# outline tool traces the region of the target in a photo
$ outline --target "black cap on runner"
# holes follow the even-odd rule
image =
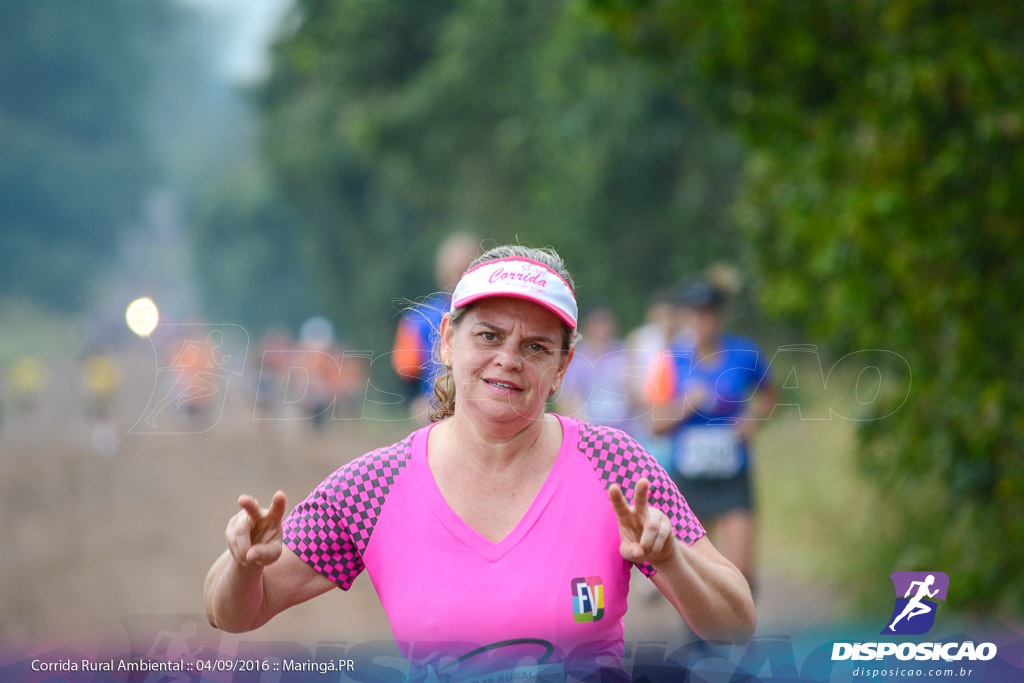
[[[719,309],[725,304],[726,296],[720,289],[705,281],[697,281],[688,286],[684,298],[684,303],[689,307],[695,309]]]

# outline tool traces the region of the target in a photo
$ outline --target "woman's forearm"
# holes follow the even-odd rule
[[[667,561],[654,565],[658,572],[653,578],[654,582],[698,636],[706,640],[721,640],[740,643],[750,641],[756,628],[757,618],[753,600],[748,584],[742,574],[718,553],[705,536],[691,547],[677,542],[677,550]]]
[[[263,567],[243,567],[234,561],[229,551],[225,551],[212,566],[206,578],[204,589],[204,603],[208,619],[213,627],[236,633],[252,630],[266,621],[261,619],[264,604]]]
[[[652,431],[657,435],[663,436],[672,432],[679,424],[693,413],[692,409],[684,399],[679,399],[666,404],[654,405],[652,412]]]

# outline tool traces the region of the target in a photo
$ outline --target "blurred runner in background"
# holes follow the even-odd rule
[[[309,419],[314,431],[322,431],[331,420],[351,419],[361,417],[369,373],[370,353],[346,350],[336,341],[333,325],[325,318],[318,316],[306,320],[300,331],[299,342],[291,356],[288,366],[283,369],[288,394],[296,396],[282,397],[283,401],[298,401],[305,419]],[[301,374],[291,375],[294,370],[300,370]],[[294,380],[295,386],[289,384]]]
[[[315,316],[305,321],[300,329],[299,340],[292,357],[291,367],[304,371],[306,386],[298,399],[302,410],[302,417],[309,420],[314,431],[322,431],[331,416],[331,407],[334,402],[337,383],[339,349],[335,341],[333,325],[323,316]]]
[[[426,425],[433,388],[433,379],[439,372],[439,367],[433,355],[442,316],[449,310],[452,291],[465,271],[480,252],[480,242],[475,236],[462,232],[457,232],[448,237],[439,247],[435,261],[435,279],[441,291],[431,295],[421,302],[407,309],[399,321],[394,339],[391,358],[393,368],[405,387],[405,398],[409,403],[409,416]]]
[[[590,310],[582,318],[580,326],[581,338],[575,349],[575,361],[567,368],[562,388],[557,397],[558,411],[591,424],[617,427],[635,436],[625,371],[628,360],[622,343],[617,336],[618,318],[605,301],[591,303]]]
[[[15,409],[15,415],[24,415],[34,412],[38,405],[39,397],[49,380],[49,371],[44,362],[35,356],[24,355],[17,358],[10,367],[8,379],[9,392]]]
[[[80,378],[86,416],[90,422],[90,444],[93,451],[99,455],[111,456],[115,454],[119,444],[119,440],[114,417],[114,405],[121,382],[121,370],[112,356],[100,347],[93,347],[83,356],[80,366]]]
[[[252,375],[254,398],[254,420],[271,420],[283,417],[279,414],[288,380],[288,373],[294,342],[289,334],[283,329],[275,328],[265,333],[260,339],[256,353],[251,356],[253,366]]]
[[[751,339],[723,332],[723,309],[729,296],[723,288],[706,279],[693,283],[684,294],[695,336],[692,342],[676,343],[658,358],[652,368],[651,401],[654,405],[654,430],[670,437],[672,452],[672,477],[698,517],[709,526],[723,555],[736,565],[753,585],[754,561],[754,525],[750,441],[756,428],[769,416],[778,399],[768,371],[769,359]]]
[[[653,406],[649,400],[647,369],[651,367],[657,357],[673,344],[691,342],[693,335],[683,301],[685,287],[662,287],[654,293],[648,306],[644,324],[630,332],[623,343],[627,354],[626,385],[631,411],[634,418],[631,433],[657,460],[665,469],[670,469],[672,460],[669,441],[664,435],[656,434],[653,428]]]
[[[120,369],[110,354],[99,348],[94,348],[87,352],[81,361],[81,382],[85,403],[85,413],[90,419],[97,420],[107,419],[111,416],[114,401],[120,385],[121,376]]]
[[[190,425],[197,426],[205,418],[212,400],[223,386],[222,369],[232,357],[223,350],[224,336],[220,330],[210,330],[204,337],[196,332],[203,327],[193,323],[185,327],[190,331],[175,341],[168,352],[169,364],[158,369],[158,382],[166,386],[163,396],[146,414],[145,419],[150,427],[156,427],[158,417],[171,405]]]

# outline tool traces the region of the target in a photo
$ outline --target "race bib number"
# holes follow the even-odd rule
[[[729,478],[739,473],[742,465],[741,446],[737,435],[732,426],[723,425],[719,426],[695,426],[686,428],[677,439],[675,454],[675,466],[682,475],[691,478]]]

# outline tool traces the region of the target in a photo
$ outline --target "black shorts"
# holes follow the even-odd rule
[[[753,507],[753,497],[750,472],[746,470],[730,478],[687,478],[674,471],[672,478],[685,498],[691,509],[701,522],[710,522],[725,513],[736,510],[752,511]]]

